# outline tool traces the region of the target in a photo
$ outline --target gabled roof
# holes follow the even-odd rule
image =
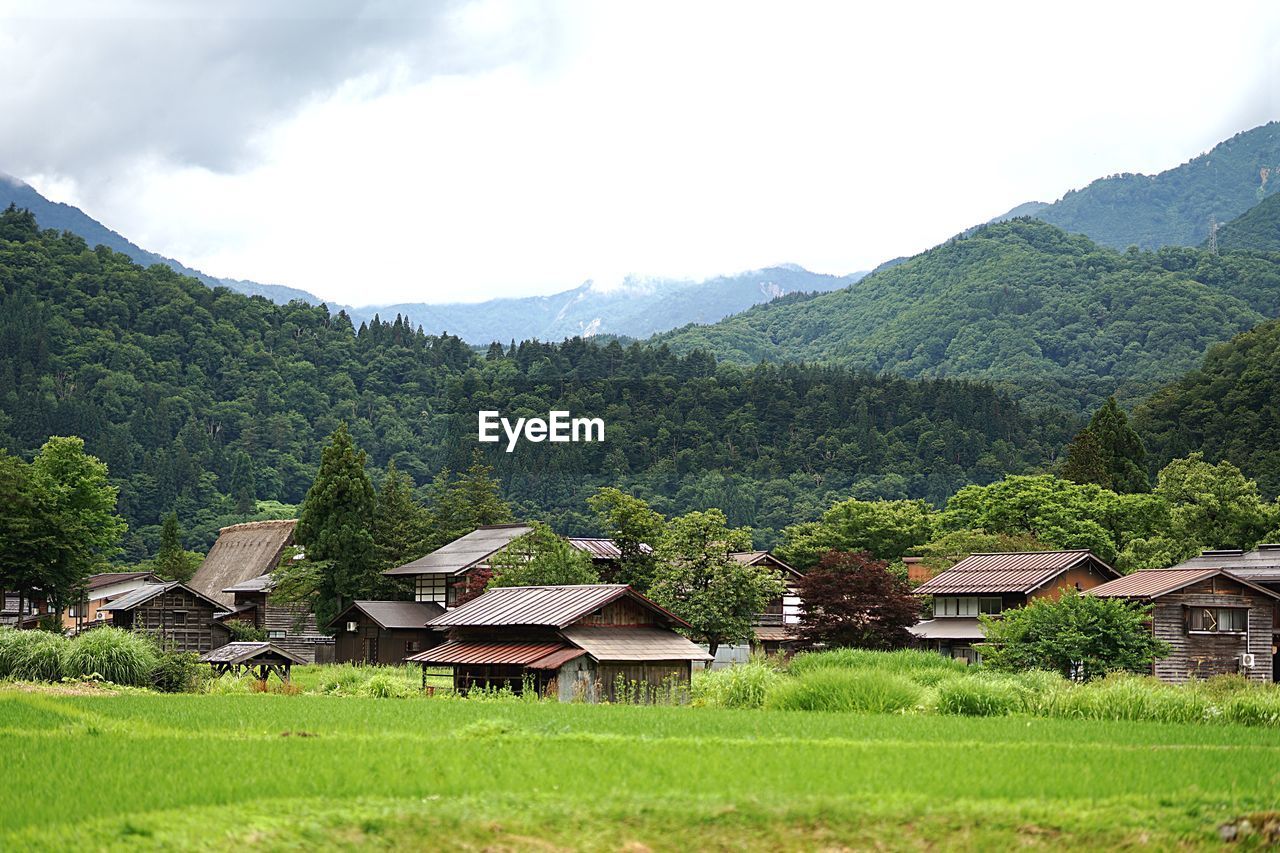
[[[1115,578],[1121,575],[1086,549],[1059,551],[973,554],[916,588],[915,594],[966,595],[988,593],[1030,593],[1042,587],[1064,572],[1084,563],[1090,563],[1103,574]]]
[[[250,662],[261,657],[278,656],[294,664],[304,664],[306,660],[269,642],[253,642],[247,641],[228,643],[201,656],[200,661],[207,663],[219,663],[240,664]]]
[[[189,582],[192,588],[227,606],[233,602],[233,595],[225,591],[251,579],[270,573],[275,569],[286,547],[292,543],[297,520],[290,519],[249,522],[221,528],[218,538]]]
[[[475,530],[410,563],[383,571],[384,575],[458,574],[483,562],[521,536],[532,532],[532,526],[525,524],[505,524],[479,527]]]
[[[1266,543],[1257,545],[1254,550],[1232,549],[1208,550],[1197,556],[1171,567],[1175,569],[1198,568],[1225,568],[1239,577],[1248,579],[1255,582],[1280,583],[1280,544]]]
[[[763,563],[769,563],[780,570],[797,578],[802,578],[803,574],[778,558],[769,551],[736,552],[730,553],[729,557],[744,565],[757,565]]]
[[[164,583],[146,584],[120,597],[101,606],[99,611],[123,611],[132,609],[145,603],[162,594],[174,589],[179,588],[213,606],[217,612],[229,609],[221,603],[184,584],[177,581],[169,581]]]
[[[160,578],[150,571],[137,571],[133,572],[121,572],[101,573],[90,576],[87,580],[85,586],[86,593],[108,586],[133,580],[152,579],[159,582]]]
[[[1142,570],[1087,590],[1087,594],[1105,597],[1150,600],[1172,593],[1205,580],[1218,576],[1223,576],[1268,597],[1280,599],[1280,594],[1258,586],[1233,573],[1220,568],[1174,568],[1158,570]]]
[[[680,627],[689,627],[685,622],[624,584],[588,584],[584,585],[506,587],[491,588],[476,598],[432,620],[429,624],[433,627],[447,628],[473,626],[538,626],[562,628],[606,605],[623,597],[628,597]]]
[[[274,588],[273,574],[265,574],[254,577],[221,590],[222,593],[269,592]]]
[[[581,626],[570,626],[562,629],[561,634],[572,643],[585,651],[598,661],[713,660],[712,656],[696,644],[671,630],[645,627]]]
[[[430,620],[444,613],[444,608],[437,603],[431,602],[376,600],[357,600],[329,623],[328,627],[332,628],[348,620],[350,614],[354,611],[362,613],[382,628],[388,630],[424,628]]]
[[[619,560],[622,555],[621,551],[615,540],[608,538],[574,537],[568,537],[567,540],[571,546],[590,555],[593,560]],[[648,544],[640,543],[640,550],[645,553],[651,553],[653,549]]]

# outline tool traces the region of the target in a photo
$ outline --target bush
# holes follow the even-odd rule
[[[1280,727],[1280,689],[1259,687],[1235,692],[1222,706],[1223,717],[1229,722],[1257,726]]]
[[[417,686],[404,678],[388,672],[379,672],[369,677],[359,688],[357,695],[376,698],[409,698],[418,692]]]
[[[97,676],[112,683],[134,686],[151,686],[151,674],[158,664],[159,652],[155,643],[147,637],[117,628],[95,628],[79,635],[71,642],[65,661],[65,675],[74,678]]]
[[[3,627],[0,631],[0,678],[35,681],[57,681],[62,675],[68,641],[63,635],[37,630],[16,630]]]
[[[159,653],[156,663],[150,673],[151,686],[162,692],[171,693],[192,692],[199,686],[205,668],[199,661],[199,656],[194,653],[167,650]]]
[[[760,661],[752,661],[718,670],[704,670],[695,674],[691,688],[691,696],[697,704],[737,708],[763,708],[768,693],[782,680],[782,676],[772,667]]]
[[[895,712],[918,705],[923,695],[922,689],[905,677],[886,671],[852,671],[831,668],[817,670],[780,684],[768,694],[766,708],[781,710],[832,711],[853,711],[879,713]]]
[[[262,642],[268,639],[266,630],[240,620],[228,620],[223,623],[230,633],[230,642]]]
[[[998,716],[1013,713],[1022,710],[1023,700],[1020,690],[1010,681],[974,677],[970,678],[953,678],[939,685],[936,703],[937,710],[944,714],[971,716]]]
[[[823,669],[880,669],[908,675],[920,673],[964,673],[970,669],[964,661],[949,658],[937,653],[910,649],[883,652],[861,649],[841,648],[828,651],[801,653],[792,659],[788,668],[792,674],[801,675]]]

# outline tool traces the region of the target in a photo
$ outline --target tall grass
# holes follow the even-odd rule
[[[1038,711],[1046,716],[1107,720],[1152,721],[1175,723],[1198,722],[1212,719],[1220,713],[1209,696],[1194,687],[1167,685],[1152,678],[1121,674],[1114,674],[1100,680],[1055,691],[1045,697]]]
[[[737,708],[762,708],[767,696],[783,680],[783,676],[773,667],[761,660],[752,661],[718,670],[704,670],[694,674],[691,690],[691,696],[695,704]]]
[[[922,688],[903,676],[881,670],[852,671],[836,668],[824,668],[815,670],[778,685],[768,694],[764,707],[777,710],[846,711],[881,713],[901,711],[917,705],[923,697]]]
[[[801,675],[824,669],[868,669],[887,670],[902,674],[924,673],[959,674],[968,671],[968,666],[962,661],[944,657],[936,653],[910,649],[906,649],[884,652],[859,649],[842,648],[828,651],[800,653],[791,660],[788,669],[792,674]]]
[[[61,635],[35,630],[16,630],[9,628],[0,628],[0,679],[7,678],[32,681],[55,681],[62,677],[64,662],[68,645],[67,639]]]
[[[1023,693],[1012,680],[974,677],[957,677],[938,684],[935,706],[938,713],[969,716],[999,716],[1014,713],[1024,709]]]
[[[65,661],[65,675],[75,678],[97,677],[113,683],[132,686],[152,686],[151,677],[159,662],[160,654],[155,642],[148,637],[126,630],[109,627],[95,629],[78,635],[71,643]]]

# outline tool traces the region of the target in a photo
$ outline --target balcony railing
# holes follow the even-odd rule
[[[763,627],[779,627],[784,625],[784,616],[780,613],[759,613],[753,619],[753,625]]]

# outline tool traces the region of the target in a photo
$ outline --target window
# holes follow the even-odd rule
[[[421,575],[416,578],[415,587],[415,600],[422,602],[432,602],[446,604],[448,577],[442,574],[438,575]]]
[[[187,623],[187,611],[173,611],[171,623],[175,626],[185,626]]]
[[[421,651],[421,642],[416,640],[405,641],[405,653],[408,654],[415,653]]]
[[[980,614],[998,614],[1002,612],[1002,599],[999,597],[982,597],[978,599],[978,609]]]
[[[935,616],[959,617],[970,617],[977,616],[979,611],[978,599],[971,597],[947,597],[935,597]]]
[[[73,604],[67,607],[67,616],[71,618],[75,618],[79,615],[78,610],[78,606]]]
[[[286,636],[286,631],[282,630],[268,630],[267,635],[268,639],[284,639]]]
[[[1231,607],[1194,607],[1189,610],[1188,629],[1193,632],[1214,633],[1244,633],[1247,629],[1248,609]]]

